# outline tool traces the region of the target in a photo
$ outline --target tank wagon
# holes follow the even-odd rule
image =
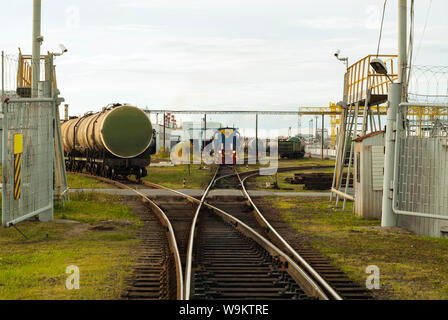
[[[117,104],[106,106],[100,113],[88,113],[81,117],[68,120],[62,123],[61,128],[66,161],[66,166],[69,171],[86,172],[114,179],[117,175],[125,176],[134,175],[139,179],[147,175],[146,167],[150,164],[150,156],[155,153],[155,132],[147,115],[140,109],[134,106]]]

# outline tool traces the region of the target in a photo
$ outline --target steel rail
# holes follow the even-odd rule
[[[254,230],[240,220],[224,211],[206,202],[204,196],[199,200],[193,197],[183,193],[158,184],[147,182],[142,182],[142,184],[153,188],[166,190],[179,195],[194,203],[202,204],[212,210],[225,221],[229,222],[239,231],[259,244],[271,254],[286,263],[288,272],[309,294],[323,300],[329,300],[328,296],[323,292],[318,284],[311,278],[308,275],[300,266],[285,253],[281,251],[278,247]],[[186,292],[184,296],[187,301],[190,297],[190,284],[185,277],[185,288]],[[218,170],[217,170],[207,189],[210,191],[210,187],[214,185],[216,181],[223,177],[216,177]],[[190,262],[189,281],[191,280],[191,260]],[[192,248],[187,256],[192,258]],[[193,234],[190,230],[190,241],[192,241],[191,235]],[[199,213],[200,207],[199,206],[196,213]],[[188,271],[188,267],[186,267],[186,275]],[[225,176],[235,176],[233,174]]]
[[[199,203],[192,221],[187,249],[186,261],[185,268],[185,279],[184,296],[185,300],[190,300],[190,290],[192,261],[193,259],[192,254],[193,256],[194,241],[196,230],[196,225],[200,211],[207,195],[214,183],[216,177],[219,170],[219,166],[218,166],[212,179],[205,191]]]
[[[293,279],[301,285],[302,289],[310,295],[321,300],[329,300],[327,296],[320,287],[298,264],[285,253],[271,242],[261,235],[256,231],[240,220],[224,211],[204,201],[204,205],[211,209],[225,221],[231,224],[236,229],[244,235],[258,243],[262,247],[272,256],[279,259],[284,265],[286,269]]]
[[[194,242],[195,227],[199,213],[203,205],[212,210],[225,221],[229,223],[240,232],[260,245],[272,255],[283,262],[288,272],[296,282],[298,282],[307,293],[321,300],[329,300],[328,295],[322,290],[322,286],[328,292],[334,291],[330,285],[330,290],[313,279],[309,274],[314,275],[309,269],[313,270],[317,275],[317,279],[321,278],[324,283],[326,283],[314,269],[305,262],[304,266],[308,266],[305,273],[303,268],[278,246],[264,237],[240,220],[228,213],[206,202],[205,200],[210,190],[219,179],[230,176],[238,176],[240,183],[245,191],[244,183],[242,183],[238,172],[220,177],[216,177],[219,169],[218,167],[201,200],[176,190],[157,184],[149,182],[141,182],[141,184],[152,188],[166,190],[176,194],[185,198],[189,201],[198,205],[191,227],[187,255],[187,261],[185,269],[184,294],[183,298],[189,301],[191,293],[190,289],[193,246]],[[320,168],[315,166],[307,167],[295,167],[281,168],[285,171],[290,170],[299,170],[301,169],[308,170]],[[251,172],[244,172],[244,174],[249,174],[245,179],[257,174],[259,170],[255,170]],[[108,182],[111,180],[95,176],[90,176],[100,180],[104,179]],[[333,294],[333,299],[343,300],[336,292],[337,299]],[[138,181],[128,180],[131,182],[138,183]],[[251,205],[256,208],[255,203]],[[275,233],[277,232],[271,227]],[[294,249],[290,248],[294,253]],[[303,258],[299,256],[303,261]]]
[[[127,189],[131,190],[141,197],[144,202],[149,204],[158,218],[161,224],[166,228],[168,235],[168,241],[170,249],[173,254],[175,262],[176,269],[177,295],[177,300],[184,300],[184,290],[183,273],[181,261],[174,230],[169,219],[162,209],[153,201],[145,195],[136,189],[130,187],[120,182],[102,177],[82,173],[78,173],[78,174],[92,178],[96,179],[103,182],[114,185],[122,189]]]
[[[144,183],[147,185],[151,185],[159,188],[168,190],[188,198],[193,201],[199,203],[198,207],[194,216],[191,228],[187,253],[185,272],[185,292],[184,296],[186,300],[190,300],[191,290],[191,279],[192,257],[196,225],[200,210],[202,209],[202,204],[211,209],[225,221],[229,223],[240,232],[244,235],[258,243],[274,257],[278,258],[285,266],[288,272],[296,282],[300,284],[303,289],[310,295],[323,300],[328,300],[327,296],[320,287],[300,266],[285,253],[264,237],[240,220],[228,213],[206,202],[205,200],[211,188],[215,185],[216,181],[228,175],[217,178],[218,167],[212,179],[200,200],[184,194],[178,191],[174,190],[158,185],[150,183]]]
[[[233,226],[241,232],[258,243],[270,253],[283,258],[292,269],[288,269],[291,276],[297,281],[313,295],[323,300],[329,300],[328,296],[321,290],[319,285],[309,277],[297,263],[275,245],[238,219],[218,208],[206,202],[204,196],[199,200],[193,197],[183,193],[158,184],[147,182],[142,182],[142,184],[153,188],[167,190],[186,198],[187,199],[192,202],[203,204],[212,210],[225,220],[232,222]],[[327,285],[323,287],[329,292],[334,292],[333,298],[337,300],[342,300],[342,299],[326,281],[322,279],[318,273],[305,261],[304,266],[308,266],[307,271],[313,275],[317,273],[317,279],[321,278],[321,282]],[[207,189],[210,191],[210,187],[214,185],[217,181],[223,178],[237,175],[240,179],[238,172],[220,177],[216,177],[218,170],[217,170]],[[313,167],[292,167],[287,169],[293,170],[300,169],[314,169],[320,167]],[[187,277],[185,279],[185,290],[190,287]],[[296,255],[300,257],[299,261],[304,259],[299,255],[283,240]],[[258,174],[258,170],[254,170],[248,177]],[[184,296],[187,301],[189,299],[186,294]],[[276,234],[277,232],[269,225]],[[190,281],[191,279],[191,268],[190,270]],[[190,231],[190,241],[192,234]],[[245,190],[244,184],[241,184]],[[249,173],[248,171],[243,174]],[[255,204],[252,205],[256,208]],[[186,268],[186,274],[188,269]],[[328,286],[330,290],[327,289]]]
[[[315,279],[315,281],[331,295],[332,299],[339,300],[343,300],[341,296],[332,288],[328,282],[324,280],[316,270],[301,256],[290,246],[287,242],[271,225],[262,214],[258,208],[253,201],[246,189],[244,182],[249,178],[258,174],[256,173],[251,174],[243,178],[242,180],[235,167],[236,175],[238,178],[242,187],[243,193],[248,200],[250,204],[253,208],[255,213],[256,218],[259,223],[266,231],[271,241],[290,255]]]

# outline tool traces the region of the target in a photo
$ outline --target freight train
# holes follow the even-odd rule
[[[71,119],[62,123],[61,128],[66,161],[67,171],[85,172],[110,178],[121,176],[135,175],[138,180],[148,174],[146,168],[150,163],[151,155],[156,153],[155,134],[150,119],[142,110],[134,106],[128,105],[114,104],[106,107],[99,113],[88,113],[81,117]]]
[[[298,158],[303,158],[305,153],[305,145],[303,141],[299,138],[297,137],[291,137],[291,138],[279,140],[278,143],[278,153],[281,159],[282,158],[284,157],[289,159]]]

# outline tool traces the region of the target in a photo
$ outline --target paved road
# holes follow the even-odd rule
[[[248,191],[252,197],[280,196],[286,196],[309,197],[329,197],[331,193],[327,192],[278,192],[258,190]],[[83,192],[96,192],[112,194],[125,195],[135,195],[131,190],[115,189],[70,189],[70,193]],[[222,190],[213,190],[210,192],[210,196],[243,196],[241,191],[236,189],[224,189]],[[139,191],[146,195],[151,196],[176,196],[171,192],[166,190],[150,189],[139,189]],[[176,189],[179,191],[194,197],[198,197],[202,196],[202,190],[194,189]]]

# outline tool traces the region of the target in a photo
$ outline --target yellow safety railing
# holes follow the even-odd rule
[[[32,79],[32,71],[30,59],[26,59],[25,60],[19,48],[19,58],[18,62],[19,64],[17,74],[17,87],[31,87]]]
[[[389,77],[393,80],[398,79],[398,74],[396,73],[397,67],[397,55],[368,55],[352,65],[347,70],[347,86],[346,90],[348,99],[348,104],[352,104],[365,99],[366,97],[367,90],[370,89],[372,95],[380,95],[384,96],[388,94],[388,84],[390,81],[387,76],[376,73],[370,65],[371,60],[375,58],[381,59],[385,64],[387,68]]]
[[[19,53],[17,77],[17,88],[32,87],[32,68],[31,64],[32,60],[32,57],[28,55],[23,55],[19,48]],[[52,84],[53,88],[57,88],[56,75],[55,69],[53,66],[52,75],[53,82]],[[47,56],[41,56],[40,60],[45,60],[50,54],[49,52]]]

